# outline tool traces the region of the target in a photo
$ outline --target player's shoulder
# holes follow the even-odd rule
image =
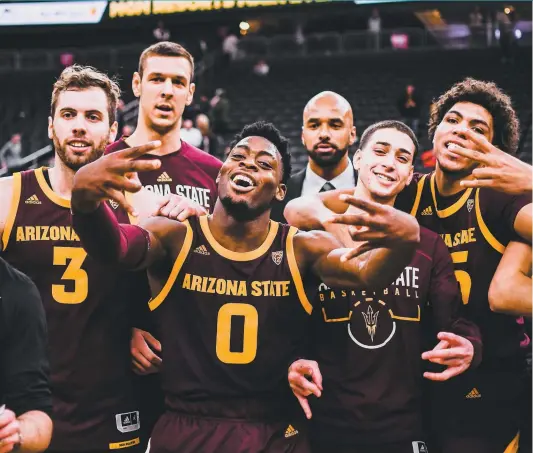
[[[294,237],[294,243],[295,249],[301,250],[307,253],[320,252],[325,249],[329,250],[337,247],[341,247],[341,243],[331,234],[325,231],[313,230],[308,231],[296,230]]]
[[[499,210],[503,207],[511,203],[520,202],[525,205],[532,202],[532,194],[515,195],[495,190],[491,188],[479,188],[479,201],[482,211],[495,209]]]
[[[196,164],[208,170],[214,170],[218,171],[222,165],[222,162],[217,158],[193,146],[182,140],[182,149],[188,157],[196,162]]]
[[[410,183],[399,193],[395,202],[395,207],[405,212],[410,212],[416,199],[419,192],[426,185],[426,181],[431,177],[432,173],[427,174],[423,173],[415,172]]]
[[[4,177],[0,178],[0,192],[1,192],[4,197],[8,191],[11,191],[14,183],[14,176],[6,176],[8,177]]]
[[[124,137],[121,137],[120,139],[106,146],[106,148],[104,154],[106,155],[125,149],[129,148],[130,146],[125,142]]]
[[[153,216],[155,217],[150,217],[142,221],[139,226],[150,232],[150,233],[154,235],[167,246],[170,246],[175,243],[182,243],[188,234],[192,234],[191,222],[196,220],[192,219],[181,222],[161,216]]]

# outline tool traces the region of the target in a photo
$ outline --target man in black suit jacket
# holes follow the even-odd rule
[[[285,222],[283,211],[288,202],[303,195],[315,194],[322,191],[355,187],[357,175],[351,163],[348,153],[349,148],[354,142],[356,138],[356,129],[354,125],[352,108],[346,99],[339,94],[329,91],[324,91],[311,98],[305,107],[303,113],[302,142],[306,149],[309,157],[308,165],[303,169],[292,176],[287,183],[287,193],[283,202],[275,204],[271,216],[273,220]]]

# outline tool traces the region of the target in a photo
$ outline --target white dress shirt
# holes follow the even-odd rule
[[[328,181],[318,175],[311,169],[309,164],[307,165],[304,181],[303,183],[301,196],[318,194],[324,185]],[[356,183],[353,169],[350,163],[343,172],[329,182],[337,189],[347,189],[354,188]]]

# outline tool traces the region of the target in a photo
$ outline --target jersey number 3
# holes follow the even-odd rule
[[[53,254],[53,264],[59,266],[67,266],[62,276],[61,280],[69,283],[69,290],[65,284],[56,284],[52,285],[52,296],[56,302],[64,304],[79,304],[85,301],[88,295],[88,276],[85,270],[81,268],[87,255],[84,249],[77,247],[54,247]]]
[[[258,331],[258,314],[257,310],[253,305],[241,303],[227,303],[221,307],[218,313],[217,325],[216,352],[217,356],[221,362],[229,364],[247,364],[252,362],[255,358],[257,353]],[[231,351],[231,336],[232,316],[240,316],[244,318],[244,326],[242,351]]]

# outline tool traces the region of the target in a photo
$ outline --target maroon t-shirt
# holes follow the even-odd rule
[[[231,252],[223,247],[212,237],[205,217],[189,219],[190,225],[182,252],[176,259],[170,277],[159,269],[149,269],[153,297],[150,304],[162,345],[162,378],[167,408],[207,417],[236,418],[249,420],[266,419],[279,421],[281,417],[300,411],[287,383],[287,368],[301,352],[310,318],[311,306],[306,296],[294,256],[292,236],[297,232],[295,228],[271,221],[269,233],[264,243],[256,250],[245,253]]]
[[[310,358],[318,362],[323,378],[323,392],[321,397],[311,400],[313,415],[313,435],[324,441],[357,445],[422,440],[422,390],[424,365],[420,358],[421,353],[437,344],[436,332],[451,331],[470,338],[476,346],[479,361],[480,344],[479,329],[460,317],[461,297],[450,256],[441,237],[422,227],[420,243],[410,263],[396,280],[384,290],[334,290],[322,283],[318,288],[313,317],[314,335],[313,353]]]
[[[132,373],[129,345],[132,323],[130,317],[132,304],[142,303],[135,282],[143,280],[132,274],[120,271],[115,267],[101,265],[90,258],[82,247],[79,238],[71,226],[70,201],[58,196],[50,187],[46,170],[41,169],[27,171],[14,175],[14,199],[16,210],[11,212],[4,232],[2,256],[11,264],[29,276],[35,283],[41,295],[47,318],[53,404],[54,433],[50,449],[62,451],[104,450],[138,444],[140,419],[136,388],[136,376]],[[123,216],[120,221],[128,222]]]
[[[222,162],[209,154],[194,147],[181,140],[181,148],[175,152],[162,156],[158,156],[151,154],[146,154],[142,159],[160,159],[161,167],[156,170],[145,172],[140,172],[138,176],[142,184],[146,189],[163,196],[172,193],[187,197],[212,212],[217,196],[217,189],[215,181],[221,166]],[[107,154],[130,147],[123,138],[106,147]]]
[[[507,244],[516,236],[514,225],[517,214],[525,206],[531,202],[531,196],[513,196],[490,189],[468,189],[449,197],[444,197],[438,193],[434,172],[427,175],[416,174],[412,182],[398,197],[396,207],[415,215],[421,225],[437,233],[442,237],[452,256],[456,275],[461,287],[465,316],[479,326],[483,337],[483,368],[501,369],[515,363],[520,363],[523,353],[521,345],[526,337],[523,323],[519,323],[516,316],[495,313],[491,311],[488,300],[489,287]]]

